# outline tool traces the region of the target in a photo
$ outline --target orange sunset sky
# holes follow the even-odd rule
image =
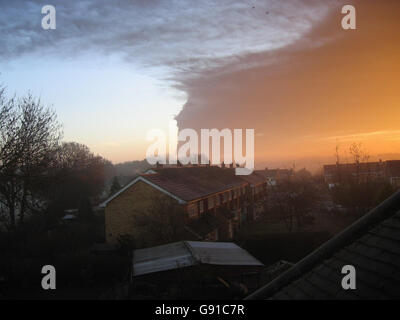
[[[357,11],[357,30],[343,30],[340,25],[341,21],[340,5],[334,7],[324,19],[294,43],[278,50],[241,57],[240,64],[255,66],[232,72],[228,70],[234,66],[229,65],[214,73],[188,82],[189,99],[178,118],[180,127],[213,127],[256,128],[256,165],[289,166],[294,162],[314,168],[325,162],[333,162],[336,144],[340,146],[342,156],[346,159],[348,147],[352,142],[361,142],[373,160],[377,157],[389,158],[399,156],[400,147],[400,1],[372,1],[352,1]]]

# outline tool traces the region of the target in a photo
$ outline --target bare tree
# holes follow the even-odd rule
[[[43,204],[37,192],[38,185],[42,184],[54,155],[61,137],[61,127],[57,121],[55,113],[48,108],[44,107],[39,99],[35,99],[31,94],[19,99],[6,99],[4,89],[0,93],[0,203],[8,214],[9,220],[9,227],[14,228],[19,223],[23,223],[27,211],[34,211]]]
[[[340,146],[338,142],[336,143],[335,152],[336,164],[339,165],[340,163]]]
[[[316,200],[316,193],[312,176],[307,170],[303,169],[296,172],[294,176],[280,181],[271,191],[270,204],[273,211],[279,215],[279,218],[283,220],[289,232],[292,231],[296,221],[298,229],[302,225],[305,220],[305,218],[310,212]]]
[[[353,157],[355,163],[366,162],[368,161],[370,157],[368,153],[363,146],[361,142],[357,143],[355,142],[350,145],[349,150],[350,153]]]
[[[334,202],[350,210],[354,215],[358,216],[363,214],[384,200],[385,198],[390,196],[394,191],[388,182],[382,179],[379,179],[378,173],[372,171],[377,169],[375,164],[364,165],[361,171],[361,164],[368,161],[370,157],[368,153],[360,142],[358,143],[354,142],[349,146],[349,151],[352,156],[355,163],[354,166],[352,165],[341,172],[339,171],[340,175],[339,183],[335,185],[335,187],[331,189],[332,198]]]
[[[361,142],[357,143],[355,142],[350,145],[349,150],[350,153],[353,157],[354,161],[356,165],[356,179],[359,180],[360,178],[360,163],[363,162],[368,162],[368,161],[370,157],[368,153],[364,148]]]

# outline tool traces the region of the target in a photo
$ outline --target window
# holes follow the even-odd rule
[[[211,232],[205,236],[204,240],[207,241],[218,241],[218,234],[217,230],[215,230]]]
[[[193,203],[189,204],[187,208],[188,212],[189,219],[190,218],[196,218],[198,215],[198,205],[196,201],[195,203]]]
[[[199,212],[202,213],[204,212],[204,203],[202,199],[200,202],[199,200]]]
[[[210,209],[214,208],[214,197],[210,197],[206,200],[208,200],[208,209]]]
[[[221,198],[219,194],[217,195],[216,196],[216,206],[220,206],[221,202]]]

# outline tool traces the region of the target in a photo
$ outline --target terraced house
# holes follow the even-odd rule
[[[379,179],[388,181],[393,187],[400,188],[400,160],[387,160],[389,161],[351,163],[324,165],[324,175],[326,183],[331,187],[339,183],[343,179],[347,177],[352,177],[360,181],[377,180]]]
[[[183,207],[185,212],[184,223],[188,235],[185,240],[194,240],[209,241],[228,240],[234,238],[236,231],[246,222],[257,219],[263,209],[263,203],[265,199],[267,182],[265,178],[254,173],[248,176],[236,176],[233,168],[223,168],[215,166],[185,166],[183,167],[169,167],[152,169],[139,176],[115,194],[105,201],[102,205],[105,209],[105,229],[107,242],[114,242],[124,235],[130,235],[135,236],[135,224],[131,216],[146,212],[156,197],[165,197],[171,199]],[[169,211],[162,214],[170,214]]]

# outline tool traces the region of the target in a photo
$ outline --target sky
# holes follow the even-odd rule
[[[146,0],[46,1],[56,8],[56,30],[42,30],[41,25],[43,1],[0,0],[0,83],[6,86],[8,93],[22,95],[30,91],[45,103],[55,109],[64,128],[64,140],[84,143],[93,151],[116,163],[144,158],[147,146],[146,134],[150,129],[159,128],[167,132],[170,120],[176,119],[179,128],[255,128],[255,146],[256,166],[316,165],[333,159],[336,144],[340,146],[345,158],[349,143],[361,141],[371,155],[394,156],[400,153],[400,84],[398,78],[400,70],[400,2],[396,0],[328,1],[304,0],[181,1]],[[357,14],[357,30],[341,29],[341,7],[345,4],[354,4]]]

